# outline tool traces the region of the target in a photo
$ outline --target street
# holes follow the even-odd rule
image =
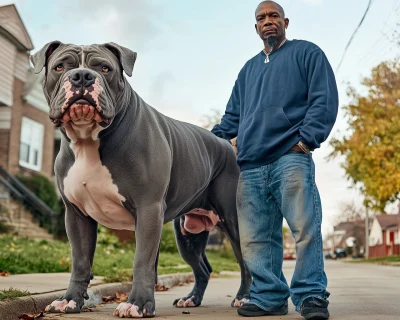
[[[329,282],[328,289],[331,293],[329,310],[331,314],[331,319],[350,320],[396,320],[400,319],[400,268],[367,264],[360,264],[346,263],[339,261],[325,261]],[[174,299],[186,295],[191,288],[191,284],[173,288],[165,292],[156,292],[157,318],[162,319],[216,319],[239,319],[235,309],[230,307],[230,303],[239,285],[239,280],[238,276],[215,278],[211,280],[207,289],[202,305],[198,308],[177,309],[172,306]],[[97,319],[105,320],[118,319],[111,315],[117,304],[107,304],[102,307],[96,308],[91,312],[85,312],[75,315],[47,315],[45,319]],[[288,316],[267,317],[271,319],[298,320],[304,319],[295,312],[292,304],[290,301]],[[294,261],[284,261],[284,272],[289,282],[293,272]],[[182,311],[191,313],[183,315]]]

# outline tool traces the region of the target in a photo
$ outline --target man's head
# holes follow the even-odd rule
[[[119,110],[121,97],[127,83],[122,73],[123,69],[130,77],[136,57],[136,53],[114,43],[109,43],[101,45],[80,46],[53,41],[44,46],[40,51],[33,55],[31,59],[37,74],[45,67],[45,76],[43,87],[50,109],[49,116],[56,126],[70,127],[83,126],[99,126],[103,128],[108,127]]]
[[[285,17],[285,13],[282,7],[277,3],[273,1],[262,1],[258,6],[255,13],[256,22],[255,26],[257,33],[263,41],[265,43],[270,47],[275,47],[276,44],[281,42],[285,37],[285,30],[289,24],[289,19]]]

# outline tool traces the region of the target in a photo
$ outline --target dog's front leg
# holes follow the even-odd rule
[[[84,299],[88,299],[87,289],[91,278],[91,269],[96,245],[97,235],[97,222],[90,217],[86,217],[80,212],[73,205],[66,201],[65,223],[68,239],[70,243],[72,260],[72,265],[71,276],[69,286],[66,292],[63,296],[56,300],[46,307],[46,312],[63,313],[79,313],[84,303]]]
[[[161,205],[155,205],[137,209],[136,228],[136,249],[134,261],[133,284],[132,290],[126,303],[121,303],[114,312],[115,316],[136,318],[145,317],[154,317],[156,313],[155,308],[154,292],[155,280],[155,268],[162,230],[164,213]]]

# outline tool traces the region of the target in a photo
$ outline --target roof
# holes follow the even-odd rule
[[[357,220],[355,221],[351,221],[341,222],[334,226],[334,231],[343,231],[348,232],[352,230],[356,227],[360,227],[364,228],[365,222],[362,220]]]
[[[14,4],[10,4],[12,5],[0,6],[0,34],[2,34],[15,44],[19,49],[29,51],[33,49],[33,45],[30,37],[18,12]]]
[[[388,229],[394,230],[398,230],[400,227],[400,214],[388,214],[386,215],[380,215],[376,216],[376,218],[378,221],[383,231],[384,230],[390,230]]]

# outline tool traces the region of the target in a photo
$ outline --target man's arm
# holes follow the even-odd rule
[[[225,139],[229,141],[233,138],[237,136],[239,123],[240,113],[240,96],[238,80],[236,80],[234,88],[233,88],[231,96],[229,100],[224,114],[221,120],[221,123],[214,126],[214,128],[210,131],[217,136],[221,138]]]
[[[338,93],[335,79],[333,71],[323,51],[319,49],[315,49],[306,56],[306,71],[308,87],[308,95],[309,107],[299,132],[300,136],[299,140],[305,144],[311,150],[318,148],[322,142],[326,140],[336,120],[338,109]]]

